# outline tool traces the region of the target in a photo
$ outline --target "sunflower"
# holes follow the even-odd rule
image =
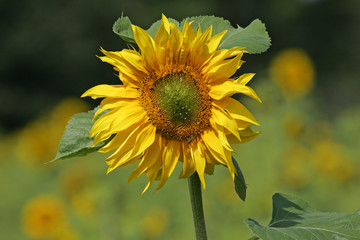
[[[129,183],[145,172],[149,182],[143,192],[158,178],[160,182],[157,189],[161,188],[170,176],[179,161],[184,162],[180,178],[186,178],[197,172],[204,189],[205,185],[204,173],[212,174],[215,166],[220,164],[228,168],[233,179],[236,173],[231,154],[233,150],[230,144],[248,141],[255,137],[258,133],[251,131],[250,126],[259,124],[245,106],[230,96],[236,93],[242,93],[260,101],[253,89],[246,85],[255,74],[243,74],[235,79],[231,78],[245,61],[240,60],[245,51],[245,47],[218,50],[218,46],[227,31],[212,36],[212,25],[202,33],[200,24],[196,32],[191,23],[186,20],[181,31],[162,14],[162,21],[154,39],[142,28],[132,25],[135,40],[140,51],[126,49],[114,52],[101,50],[104,55],[99,59],[114,66],[123,84],[117,85],[98,85],[86,91],[81,97],[104,98],[94,116],[95,122],[91,130],[90,138],[94,138],[93,146],[114,136],[99,152],[114,151],[107,159],[108,173],[116,168],[139,161],[137,166],[130,175]]]
[[[315,70],[313,62],[309,55],[302,49],[294,48],[290,48],[292,49],[287,49],[281,52],[272,60],[269,71],[272,79],[275,83],[281,90],[284,96],[290,99],[293,99],[302,97],[313,89],[315,82]]]
[[[42,195],[32,199],[28,202],[26,204],[23,211],[23,228],[25,233],[30,236],[35,238],[46,239],[51,239],[55,237],[60,237],[62,229],[66,229],[67,218],[65,211],[65,207],[62,201],[52,196],[46,195]]]

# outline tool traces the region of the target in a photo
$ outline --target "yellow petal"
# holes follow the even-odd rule
[[[236,47],[229,49],[225,49],[217,50],[212,56],[207,63],[207,64],[202,67],[202,73],[206,75],[207,73],[215,67],[224,62],[224,60],[233,58],[236,56],[240,56],[240,58],[243,54],[245,52],[243,47]]]
[[[209,51],[211,54],[215,52],[217,49],[222,39],[225,35],[227,32],[227,30],[225,30],[222,32],[217,34],[212,37],[211,38],[208,44],[207,44]]]
[[[217,162],[218,161],[221,164],[226,165],[227,163],[226,158],[225,160],[224,150],[220,142],[219,141],[217,136],[214,131],[210,129],[211,130],[206,130],[202,133],[201,137],[207,148],[213,156]]]
[[[225,151],[225,157],[227,161],[227,165],[226,165],[230,173],[233,180],[234,180],[236,172],[235,166],[234,165],[232,161],[232,153],[228,151]]]
[[[186,142],[182,142],[182,152],[183,164],[183,168],[181,173],[180,178],[187,178],[191,176],[195,171],[195,167],[194,162],[191,156],[189,148],[189,144]]]
[[[232,95],[236,93],[241,93],[253,98],[258,101],[261,102],[261,101],[253,89],[249,87],[242,84],[241,81],[245,82],[250,80],[255,74],[242,74],[243,78],[240,78],[237,80],[230,79],[220,84],[214,84],[210,89],[209,95],[214,99],[219,100],[225,97],[231,96]]]
[[[256,73],[245,73],[247,74],[243,74],[236,79],[235,81],[237,82],[241,85],[246,85],[251,79],[252,81],[252,79],[255,74]]]
[[[193,160],[195,163],[195,165],[196,171],[198,175],[203,188],[204,189],[206,189],[206,186],[204,176],[206,161],[206,160],[202,154],[201,156],[202,148],[202,143],[199,141],[197,141],[197,144],[192,144],[190,148],[191,153],[192,151]]]
[[[245,106],[238,101],[230,97],[226,97],[218,101],[216,100],[213,101],[213,104],[215,104],[221,108],[227,110],[227,111],[230,115],[232,118],[241,120],[247,122],[257,125],[259,125],[259,124],[255,119],[253,115],[249,112]]]
[[[130,154],[133,144],[135,144],[136,137],[135,136],[139,131],[139,126],[138,128],[134,130],[131,134],[126,137],[125,139],[117,149],[106,161],[107,165],[109,166],[107,172],[107,174],[114,170],[116,167],[116,165],[119,161],[119,159],[114,156],[116,156],[115,153],[120,157],[118,158],[130,156],[128,155]]]
[[[141,51],[144,61],[143,63],[146,68],[149,72],[159,69],[158,61],[156,55],[154,40],[152,38],[146,31],[139,27],[134,25],[132,25],[133,33],[134,31],[134,36],[135,40]]]
[[[142,193],[143,194],[144,194],[155,180],[160,170],[160,169],[162,162],[160,161],[158,161],[146,171],[146,175],[148,179],[148,182]]]
[[[217,162],[218,163],[214,163],[210,162],[208,163],[215,164],[222,164],[228,167],[230,173],[233,179],[234,179],[235,173],[236,171],[234,166],[232,162],[232,153],[224,148],[223,148],[218,139],[218,137],[216,133],[211,130],[209,131],[210,130],[203,132],[206,133],[202,135],[204,145],[203,146],[207,148]],[[207,155],[206,159],[210,159]]]
[[[146,151],[142,159],[138,165],[130,175],[128,181],[129,182],[133,181],[135,179],[150,168],[157,162],[161,162],[160,153],[161,146],[160,145],[160,138],[159,134],[155,134],[155,138],[154,142]]]
[[[183,41],[182,35],[181,33],[175,25],[174,23],[171,23],[171,33],[169,45],[169,54],[167,64],[178,64],[179,61],[180,51]]]
[[[147,117],[146,112],[138,103],[132,103],[132,102],[128,104],[126,111],[122,108],[115,108],[111,110],[107,113],[100,117],[94,124],[91,130],[90,135],[91,139],[95,135],[103,132],[103,134],[109,137],[113,134],[136,125]]]
[[[170,139],[172,140],[164,140],[167,142],[164,146],[164,151],[162,157],[163,162],[162,169],[162,174],[160,182],[156,190],[160,189],[165,183],[172,173],[175,168],[176,165],[180,156],[180,145],[179,141]]]
[[[253,139],[261,133],[259,132],[253,132],[251,128],[249,127],[246,129],[245,129],[242,131],[240,133],[242,141],[242,143],[248,142],[249,141]]]
[[[101,61],[107,62],[113,65],[118,68],[120,72],[129,73],[126,75],[140,75],[141,78],[144,74],[148,74],[148,72],[144,67],[142,63],[142,57],[137,51],[133,50],[125,49],[121,51],[107,51],[101,48],[101,52],[106,56],[100,57]]]
[[[162,15],[162,27],[163,25],[165,29],[170,35],[170,23],[167,18],[163,13]]]
[[[82,97],[86,97],[88,96],[94,99],[101,98],[109,97],[116,98],[135,98],[139,97],[139,93],[135,88],[129,87],[126,88],[124,85],[111,85],[101,84],[103,85],[98,85],[89,89],[85,93],[80,96]]]
[[[236,57],[231,59],[225,60],[208,70],[207,75],[206,74],[208,83],[212,83],[216,82],[220,80],[225,80],[229,78],[234,75],[238,68],[240,67],[241,63],[241,55],[237,55]]]
[[[236,122],[238,126],[238,130],[240,130],[240,131],[245,129],[249,127],[249,126],[253,124],[251,123],[237,119],[235,119]]]
[[[207,150],[207,148],[205,144],[202,140],[203,139],[199,140],[202,142],[201,148],[200,148],[202,152],[201,153],[204,157],[206,161],[206,163],[208,163],[214,165],[218,165],[220,164],[214,157],[211,153],[211,152]]]
[[[210,123],[214,130],[215,131],[216,131],[219,137],[219,139],[223,147],[229,151],[233,151],[233,150],[230,145],[227,139],[225,131],[223,126],[216,124],[214,120],[212,119],[210,119]]]
[[[145,151],[152,145],[155,139],[155,135],[156,129],[151,123],[148,122],[138,127],[138,129],[132,132],[115,153],[112,154],[108,159],[108,163],[110,163],[108,171],[109,172],[118,167],[124,166],[129,164],[137,160],[143,156]]]
[[[102,152],[103,153],[113,150],[117,150],[124,143],[127,138],[136,128],[132,129],[133,128],[127,128],[115,135],[108,143],[98,150],[98,152]],[[96,136],[94,142],[96,141],[97,143],[102,141],[106,139],[96,139],[100,134]]]
[[[226,33],[228,31],[226,30],[222,32],[215,35],[216,36],[211,37],[208,43],[206,43],[206,48],[205,46],[206,52],[205,50],[206,55],[204,55],[203,60],[203,62],[201,68],[202,68],[208,64],[213,58],[213,57],[215,54],[219,44],[220,44],[220,42]]]
[[[183,38],[183,42],[180,50],[179,59],[179,64],[184,65],[189,64],[189,56],[191,51],[190,47],[192,44],[196,36],[194,29],[188,21],[186,18],[182,32]]]
[[[110,97],[106,98],[101,101],[99,109],[95,112],[93,119],[94,120],[96,119],[99,114],[106,110],[115,108],[128,107],[131,103],[132,102],[137,101],[137,100],[126,98],[108,98]]]
[[[138,52],[134,50],[125,49],[120,52],[122,58],[121,58],[127,66],[131,67],[134,71],[137,70],[146,74],[148,74],[148,72],[144,67],[142,63],[142,57]],[[128,62],[129,64],[125,63]]]
[[[160,148],[159,147],[160,153],[159,160],[154,163],[154,165],[153,165],[146,170],[146,175],[148,179],[148,182],[142,193],[143,194],[147,191],[150,186],[155,180],[159,172],[162,165],[162,161],[161,157],[163,153],[163,148],[162,148],[164,140],[161,136],[162,135],[158,135],[158,139]]]
[[[203,33],[201,33],[201,29],[199,24],[198,32],[194,40],[191,45],[191,49],[189,59],[191,66],[196,69],[200,68],[203,64],[205,62],[210,58],[212,54],[210,53],[207,45],[205,44],[209,42],[212,32],[212,26],[211,26]]]
[[[111,51],[106,51],[103,49],[100,50],[106,55],[98,57],[104,62],[106,62],[114,66],[114,69],[119,72],[119,78],[123,82],[125,86],[140,87],[140,79],[144,78],[149,73],[144,67],[142,63],[142,58],[140,54],[133,50],[125,50],[113,52]]]
[[[214,106],[211,111],[212,113],[212,118],[215,122],[217,124],[221,126],[222,126],[228,130],[236,137],[240,140],[240,138],[238,130],[238,126],[236,122],[229,113],[225,112],[221,107],[215,106]]]
[[[155,39],[155,46],[157,57],[158,60],[161,65],[166,65],[166,62],[168,53],[170,33],[170,25],[167,20],[167,24],[165,24],[163,23],[159,28],[156,34]],[[167,30],[165,25],[168,25],[169,30],[168,28]]]

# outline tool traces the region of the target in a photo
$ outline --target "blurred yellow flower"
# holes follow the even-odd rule
[[[185,21],[182,32],[163,15],[161,24],[154,39],[144,30],[137,26],[132,25],[135,40],[141,52],[125,49],[119,52],[102,51],[105,55],[99,59],[114,66],[124,85],[98,85],[86,91],[81,97],[104,98],[95,116],[106,110],[110,110],[95,121],[90,134],[94,138],[93,145],[113,137],[108,144],[101,148],[100,152],[115,151],[107,160],[108,173],[119,167],[134,163],[139,160],[138,165],[129,177],[130,182],[146,172],[148,183],[144,190],[145,192],[160,174],[160,182],[157,189],[161,188],[171,175],[178,161],[183,161],[183,170],[180,177],[186,178],[197,172],[204,189],[205,187],[205,173],[212,174],[216,165],[220,164],[227,167],[233,180],[236,172],[231,156],[233,150],[229,143],[241,143],[252,139],[258,134],[251,131],[249,126],[259,124],[245,106],[230,96],[236,93],[241,93],[260,101],[253,89],[246,85],[255,74],[244,74],[235,79],[231,78],[244,62],[240,59],[245,51],[243,47],[217,50],[226,30],[212,37],[212,26],[203,32],[199,27],[197,33],[189,22]]]
[[[87,105],[82,101],[76,98],[70,97],[62,100],[52,111],[50,115],[51,123],[52,121],[54,126],[57,130],[62,127],[62,131],[60,131],[60,138],[62,134],[65,127],[67,123],[74,114],[81,112],[87,111],[89,110]]]
[[[65,208],[62,202],[58,199],[52,196],[44,195],[43,196],[39,196],[27,202],[23,210],[23,228],[25,233],[31,237],[39,239],[50,239],[54,238],[60,234],[62,230],[67,226]]]
[[[59,103],[50,114],[50,116],[45,116],[27,125],[24,129],[19,132],[18,139],[17,149],[16,151],[19,157],[29,163],[33,163],[37,164],[47,162],[53,159],[56,153],[57,147],[63,132],[67,123],[73,114],[87,110],[87,106],[81,101],[77,99],[68,98]]]
[[[36,164],[43,163],[52,159],[56,150],[57,144],[55,139],[51,132],[51,125],[49,121],[42,119],[43,120],[38,120],[27,125],[19,134],[17,149],[17,153],[20,158],[26,162]]]
[[[315,73],[314,65],[308,54],[302,49],[292,48],[293,49],[288,49],[281,52],[271,61],[270,66],[270,75],[273,80],[282,91],[284,96],[291,99],[301,97],[310,91],[314,87]]]
[[[356,167],[354,163],[349,156],[344,153],[344,149],[341,145],[330,140],[324,140],[319,142],[314,145],[313,161],[318,170],[323,173],[329,177],[333,178],[340,181],[345,181],[350,179],[356,172]]]
[[[146,214],[141,223],[142,227],[142,234],[147,238],[158,238],[164,231],[168,223],[168,214],[166,210],[162,209],[155,209],[157,210],[152,210]]]

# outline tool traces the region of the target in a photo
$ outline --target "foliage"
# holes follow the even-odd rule
[[[125,17],[121,16],[114,24],[113,27],[113,31],[123,39],[124,41],[132,43],[135,43],[134,36],[134,34],[131,27],[131,22],[128,16]]]
[[[246,190],[247,188],[246,183],[244,177],[236,160],[232,157],[233,164],[235,165],[236,171],[236,175],[234,181],[235,186],[235,190],[239,197],[244,201],[245,201],[246,195]]]
[[[340,240],[338,239],[355,240],[360,239],[359,235],[360,231],[360,211],[351,214],[329,213],[320,212],[312,208],[308,203],[301,199],[289,195],[277,193],[273,197],[273,208],[272,219],[268,226],[264,226],[252,219],[246,219],[246,223],[253,232],[262,239],[271,240],[279,240],[277,239],[290,240],[314,239],[323,240]]]
[[[93,123],[93,118],[97,108],[93,110],[89,111],[86,113],[79,113],[74,115],[69,122],[65,130],[59,146],[58,152],[54,160],[51,161],[51,162],[62,159],[79,156],[83,156],[96,151],[105,145],[106,143],[105,141],[100,143],[95,146],[92,146],[93,140],[89,138],[90,133]]]
[[[258,18],[252,22],[245,28],[238,26],[235,28],[231,26],[230,22],[219,17],[211,16],[200,16],[183,19],[180,23],[173,19],[169,19],[169,21],[174,23],[181,30],[186,19],[190,22],[194,22],[192,25],[196,31],[200,25],[202,32],[211,26],[212,26],[213,34],[214,35],[226,30],[227,32],[219,46],[220,49],[229,49],[236,46],[244,46],[248,52],[253,54],[265,52],[270,47],[270,38],[263,23]],[[132,32],[131,23],[128,17],[120,17],[115,23],[112,30],[124,40],[131,43],[135,43],[133,31]],[[152,25],[147,31],[154,39],[156,31],[161,24],[161,19]]]

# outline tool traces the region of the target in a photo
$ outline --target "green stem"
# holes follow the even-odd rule
[[[196,240],[207,240],[207,236],[205,222],[203,208],[202,200],[202,196],[200,180],[197,173],[195,172],[192,176],[188,178],[188,183],[189,189],[192,208],[194,225],[195,226]]]

